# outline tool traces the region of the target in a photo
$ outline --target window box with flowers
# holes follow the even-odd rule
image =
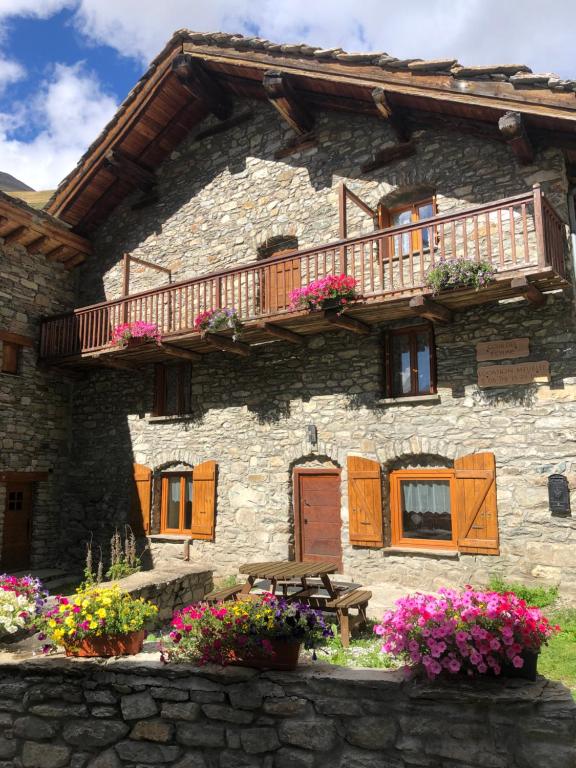
[[[428,679],[461,675],[472,677],[488,675],[519,676],[534,680],[536,675],[536,660],[541,648],[559,628],[551,625],[538,608],[529,606],[512,592],[475,591],[471,586],[462,591],[441,588],[436,595],[418,594],[402,598],[396,602],[397,608],[385,613],[381,623],[373,629],[383,639],[382,651],[405,662],[414,673],[424,673]]]
[[[212,606],[202,603],[190,605],[174,615],[171,633],[162,648],[162,657],[165,661],[176,662],[190,661],[201,665],[209,663],[224,665],[232,664],[282,670],[293,670],[297,667],[301,644],[312,648],[319,640],[332,636],[332,631],[326,624],[321,612],[296,602],[289,603],[267,592],[255,600],[253,596],[229,603]]]
[[[496,270],[491,263],[484,261],[479,261],[463,258],[446,259],[442,257],[437,264],[429,269],[426,275],[426,286],[432,289],[433,294],[436,295],[445,290],[468,287],[479,290],[487,285],[495,279]]]
[[[142,321],[136,321],[121,324],[115,327],[112,336],[111,345],[122,348],[129,346],[134,346],[151,342],[157,342],[161,340],[161,336],[159,332],[156,324]]]
[[[87,586],[70,597],[56,596],[54,605],[37,620],[38,639],[44,643],[42,650],[47,653],[62,645],[67,656],[96,657],[107,657],[136,654],[142,649],[147,623],[154,619],[157,613],[157,607],[141,598],[135,599],[118,587],[104,588],[96,586]]]
[[[34,622],[41,612],[47,600],[47,593],[44,589],[39,579],[29,576],[25,576],[20,578],[3,573],[0,577],[0,641],[13,640],[19,639],[34,627]]]
[[[205,311],[197,316],[194,321],[194,330],[202,334],[211,333],[218,333],[222,331],[231,330],[233,339],[237,340],[241,333],[243,325],[235,309],[231,308],[218,308]]]
[[[357,282],[354,277],[343,274],[339,275],[330,275],[312,282],[307,285],[290,292],[291,310],[307,309],[311,311],[323,309],[336,309],[340,311],[348,304],[360,298],[357,291]]]

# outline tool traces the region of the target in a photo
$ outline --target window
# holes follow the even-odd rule
[[[193,499],[192,488],[193,476],[192,472],[184,472],[180,473],[167,473],[162,476],[162,513],[161,528],[163,532],[174,533],[190,533],[192,528],[192,505]]]
[[[433,328],[431,324],[411,326],[389,331],[385,339],[385,388],[387,397],[405,397],[436,393],[436,360]]]
[[[429,197],[420,201],[407,203],[389,208],[379,206],[379,223],[382,228],[411,224],[431,218],[436,214],[436,207],[435,198]],[[419,252],[430,248],[431,227],[429,228],[419,229],[394,237],[392,244],[393,253],[397,255]]]
[[[187,363],[166,364],[160,363],[155,365],[155,390],[153,416],[180,416],[191,413],[191,366]]]
[[[391,473],[392,543],[396,545],[409,546],[420,546],[456,548],[456,526],[452,520],[453,500],[453,488],[454,470],[399,470]]]
[[[17,375],[19,371],[19,363],[21,346],[7,341],[2,341],[2,357],[1,372],[14,375]]]

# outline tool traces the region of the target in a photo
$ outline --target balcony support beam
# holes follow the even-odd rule
[[[271,323],[263,322],[258,325],[258,327],[269,335],[292,344],[295,345],[307,345],[307,339],[302,335],[281,326]]]
[[[531,306],[536,307],[543,306],[547,300],[547,296],[542,293],[535,285],[529,282],[525,276],[512,279],[510,287],[516,290],[527,299]]]
[[[241,342],[235,341],[230,337],[215,333],[207,332],[204,337],[207,342],[216,348],[222,351],[229,352],[236,355],[246,357],[250,356],[251,352],[249,345]]]
[[[270,102],[293,130],[298,134],[302,135],[310,133],[314,125],[314,118],[295,91],[290,81],[289,76],[279,71],[270,70],[265,73],[263,79],[263,87]]]
[[[336,309],[330,309],[328,310],[324,310],[324,319],[331,324],[335,326],[359,335],[370,335],[371,331],[371,326],[349,315],[344,314],[340,311]]]
[[[157,343],[157,347],[166,354],[170,356],[194,362],[198,362],[202,360],[202,355],[195,352],[167,342],[159,341]]]
[[[203,66],[200,61],[188,54],[180,54],[173,59],[172,70],[181,85],[195,98],[205,104],[206,108],[220,120],[226,120],[231,117],[233,110],[233,103],[229,95],[218,82]]]
[[[418,316],[429,320],[433,322],[444,323],[451,323],[453,318],[451,310],[439,303],[430,299],[423,295],[412,297],[409,303],[410,309]]]
[[[524,165],[531,164],[534,159],[534,150],[529,138],[521,113],[517,112],[507,112],[498,121],[498,127],[503,137],[520,163]]]
[[[393,108],[386,92],[383,88],[378,87],[373,89],[372,96],[374,103],[380,117],[388,122],[400,143],[404,143],[410,141],[410,132],[401,112],[398,108]]]

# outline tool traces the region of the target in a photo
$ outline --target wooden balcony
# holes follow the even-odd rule
[[[307,335],[342,328],[358,333],[369,333],[371,324],[419,315],[441,322],[449,321],[454,311],[523,294],[536,304],[543,302],[542,292],[566,286],[567,231],[563,222],[536,185],[534,191],[464,211],[444,214],[418,223],[390,228],[214,273],[80,309],[44,320],[41,333],[41,359],[65,364],[94,363],[122,367],[175,356],[197,359],[204,353],[217,349],[248,356],[251,346],[277,339],[303,344]],[[292,311],[289,304],[290,290],[327,275],[344,273],[355,276],[362,298],[340,315],[330,311]],[[468,288],[445,291],[432,300],[424,281],[429,268],[441,260],[459,257],[489,261],[497,269],[495,281],[478,291]],[[203,337],[193,329],[195,316],[216,307],[234,307],[245,324],[241,343],[235,343],[227,333]],[[121,349],[110,346],[112,331],[120,323],[140,320],[157,324],[163,342]]]

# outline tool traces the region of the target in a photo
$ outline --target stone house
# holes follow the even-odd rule
[[[45,471],[54,470],[54,496],[34,512],[32,563],[49,563],[55,548],[36,545],[38,526],[73,560],[90,536],[104,545],[114,528],[128,521],[150,541],[153,558],[181,557],[182,542],[190,542],[189,557],[231,575],[243,561],[295,558],[333,559],[347,576],[366,584],[394,582],[416,588],[484,581],[493,572],[520,579],[541,579],[575,592],[575,531],[567,490],[576,493],[576,373],[570,232],[575,230],[573,200],[576,154],[576,83],[533,74],[525,66],[465,67],[454,61],[397,60],[385,54],[350,54],[229,35],[177,32],[70,175],[60,184],[47,210],[92,245],[90,251],[66,260],[76,276],[74,304],[45,307],[40,340],[38,356],[57,389],[67,390],[65,428],[42,459]],[[345,273],[354,277],[362,298],[342,311],[293,309],[289,292],[316,279]],[[496,274],[486,287],[448,289],[433,297],[425,282],[427,272],[441,258],[489,262]],[[218,308],[234,309],[244,324],[239,339],[228,330],[203,335],[193,328],[197,315]],[[118,348],[110,344],[116,326],[141,320],[157,325],[162,341]]]

